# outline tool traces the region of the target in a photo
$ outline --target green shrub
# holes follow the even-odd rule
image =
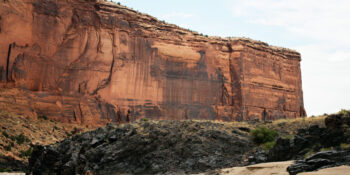
[[[13,141],[17,140],[16,139],[16,137],[11,135],[9,135],[9,138]]]
[[[286,135],[281,138],[285,139],[289,139],[290,140],[294,138],[294,136],[292,135]]]
[[[261,144],[274,141],[274,140],[278,135],[278,134],[275,130],[267,128],[268,127],[258,127],[258,128],[251,131],[250,134],[253,140],[256,144]]]
[[[347,116],[350,116],[350,110],[340,109],[342,110],[337,113],[340,114]]]
[[[9,168],[7,168],[3,169],[5,168],[0,168],[0,172],[10,172],[13,171]]]
[[[22,151],[24,150],[20,151],[19,157],[23,158],[30,157],[33,151],[33,149],[31,146],[28,150]]]
[[[11,151],[12,147],[11,143],[10,145],[5,146],[4,149],[7,151]]]
[[[24,135],[23,134],[19,134],[21,135],[18,135],[14,137],[16,141],[16,143],[20,145],[24,143],[25,142],[30,142],[30,139]]]
[[[350,148],[350,144],[344,143],[343,143],[339,146],[343,149],[349,149]]]
[[[66,131],[65,132],[65,133],[67,137],[71,137],[72,135],[72,134]]]
[[[148,118],[142,118],[141,121],[147,122],[151,119]]]
[[[55,130],[59,130],[59,129],[55,124],[53,128]]]
[[[327,148],[321,148],[320,152],[321,150],[321,152],[326,151],[330,151],[335,149],[333,147],[329,147]]]
[[[313,149],[309,150],[304,156],[304,158],[307,158],[316,153],[314,151]]]
[[[268,151],[272,149],[276,143],[273,141],[269,142],[264,143],[263,148],[262,146],[263,150]]]
[[[48,117],[46,115],[42,115],[38,117],[39,119],[48,120]]]
[[[7,132],[6,131],[2,131],[2,135],[6,137],[7,138],[9,138],[9,136]]]
[[[30,139],[24,135],[22,134],[16,136],[10,135],[6,132],[4,131],[1,133],[7,138],[11,139],[12,141],[16,141],[17,144],[23,144],[25,142],[30,142]]]

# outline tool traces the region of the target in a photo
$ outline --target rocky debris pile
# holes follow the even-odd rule
[[[290,174],[291,175],[295,175],[302,172],[315,171],[322,169],[327,168],[344,165],[350,165],[350,149],[346,149],[348,150],[336,150],[321,152],[315,154],[311,156],[304,160],[299,160],[287,168],[287,170]]]
[[[340,114],[334,114],[329,116],[325,119],[325,123],[326,127],[320,127],[317,125],[313,125],[308,128],[304,129],[299,129],[297,134],[292,139],[286,138],[281,138],[277,139],[275,146],[270,150],[267,156],[267,161],[281,161],[297,159],[303,159],[307,153],[318,152],[323,148],[338,147],[343,143],[350,143],[350,116],[346,114],[338,113]]]
[[[116,127],[111,125],[70,138],[54,145],[44,146],[35,146],[29,162],[33,174],[84,174],[87,172],[94,174],[116,174],[120,173],[143,174],[170,173],[194,173],[212,169],[236,166],[241,165],[244,158],[244,154],[248,152],[253,148],[253,144],[249,138],[250,134],[235,127],[227,127],[223,124],[211,122],[185,121],[145,121],[145,120]]]
[[[258,148],[252,155],[248,157],[248,161],[249,163],[247,164],[252,165],[260,163],[264,163],[267,162],[267,152],[264,150],[260,148]]]

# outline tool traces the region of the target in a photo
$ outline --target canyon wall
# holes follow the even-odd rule
[[[0,78],[2,86],[8,88],[17,88],[25,92],[28,101],[26,105],[35,113],[60,121],[87,124],[102,124],[108,122],[122,122],[133,121],[141,118],[162,119],[202,119],[232,121],[237,120],[251,120],[255,119],[270,120],[281,118],[293,118],[305,115],[301,82],[300,61],[300,54],[292,50],[270,46],[265,43],[244,38],[227,38],[209,37],[160,21],[153,17],[116,4],[102,1],[74,0],[57,1],[51,0],[5,0],[0,2]]]

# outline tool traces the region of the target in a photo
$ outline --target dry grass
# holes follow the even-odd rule
[[[277,131],[281,137],[290,138],[294,136],[300,128],[305,128],[309,127],[313,125],[318,125],[321,127],[325,127],[324,120],[327,116],[320,116],[316,117],[303,118],[291,119],[282,119],[271,122],[272,123],[266,122],[246,122],[248,121],[240,122],[235,121],[231,122],[220,121],[204,120],[190,120],[190,122],[194,125],[197,123],[202,123],[209,122],[215,124],[209,126],[213,128],[205,128],[208,129],[219,129],[225,131],[230,132],[233,130],[231,129],[243,128],[256,129],[257,127],[264,126],[266,127]],[[145,121],[154,123],[158,123],[160,121],[146,119]],[[132,124],[136,126],[137,126],[144,120],[139,120]],[[136,128],[142,129],[142,127],[138,127]]]
[[[324,121],[326,117],[327,116],[320,116],[316,117],[303,118],[291,119],[282,119],[274,121],[271,123],[266,124],[266,126],[279,132],[281,137],[287,137],[291,135],[295,135],[300,128],[307,128],[313,125],[318,125],[321,127],[325,127]]]
[[[29,117],[18,115],[4,111],[0,111],[0,155],[9,156],[14,158],[18,160],[22,160],[26,161],[27,156],[30,149],[30,144],[40,144],[45,145],[54,143],[60,141],[69,136],[73,133],[77,131],[87,131],[88,129],[78,125],[60,123],[48,120],[43,119],[39,119],[35,120]],[[18,142],[15,138],[21,138],[23,141]]]

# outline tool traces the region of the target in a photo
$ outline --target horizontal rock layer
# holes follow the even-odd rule
[[[57,106],[49,109],[44,105],[33,111],[58,120],[89,124],[108,121],[130,121],[145,117],[155,119],[211,119],[231,121],[236,120],[251,120],[256,119],[271,120],[279,118],[293,118],[305,115],[301,82],[300,61],[300,54],[292,50],[270,46],[265,43],[244,38],[223,38],[202,36],[195,32],[162,22],[151,16],[134,11],[123,6],[102,1],[67,0],[63,1],[43,0],[12,0],[1,2],[0,7],[0,80],[4,86],[25,89],[35,93],[50,94],[50,103]],[[81,99],[88,99],[85,105],[81,105]],[[87,111],[99,111],[96,115]],[[48,102],[39,100],[36,104]],[[57,111],[52,108],[67,109]]]

